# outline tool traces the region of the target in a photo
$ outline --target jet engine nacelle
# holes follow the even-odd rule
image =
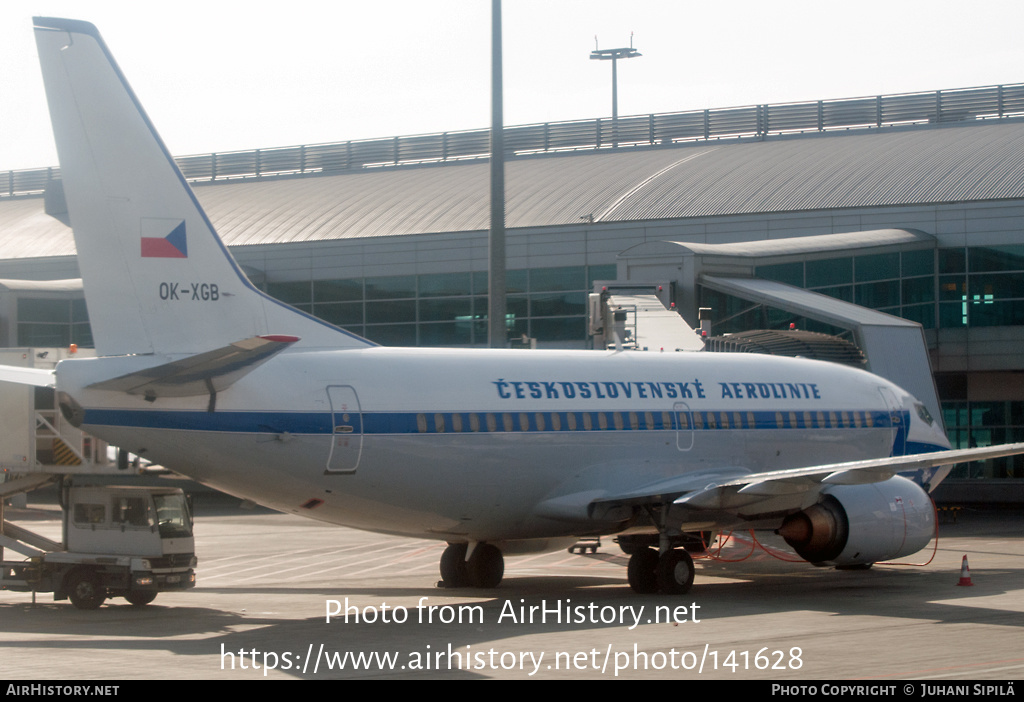
[[[815,565],[856,566],[908,556],[925,547],[935,534],[935,511],[930,497],[921,487],[906,478],[896,476],[884,482],[853,486],[837,486],[824,489],[822,500],[808,509],[787,517],[778,532],[800,556]]]

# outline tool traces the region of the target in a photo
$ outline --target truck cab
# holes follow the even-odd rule
[[[149,604],[160,591],[192,588],[195,584],[194,568],[196,563],[191,512],[182,490],[175,488],[104,486],[100,487],[72,487],[67,492],[68,506],[65,512],[65,554],[80,563],[73,578],[70,572],[60,588],[55,589],[55,600],[66,594],[76,606],[99,606],[107,596],[123,596],[134,605]],[[60,560],[62,554],[52,553],[49,558]],[[112,561],[119,563],[121,567],[111,569]]]
[[[120,486],[66,486],[62,489],[63,543],[50,542],[19,529],[20,543],[15,545],[9,537],[4,540],[29,557],[26,561],[4,561],[0,587],[13,590],[54,593],[54,600],[69,599],[79,609],[96,609],[109,597],[123,596],[136,607],[151,603],[160,591],[194,588],[196,560],[190,507],[183,492],[179,488]],[[5,523],[6,532],[13,532],[13,525]]]

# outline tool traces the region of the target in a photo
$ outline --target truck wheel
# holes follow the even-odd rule
[[[69,598],[76,608],[84,610],[91,610],[99,608],[106,599],[106,594],[100,583],[98,576],[91,570],[86,569],[74,571],[69,577],[66,590]]]
[[[146,606],[155,600],[158,592],[152,591],[137,591],[125,595],[125,599],[131,604],[136,607]]]

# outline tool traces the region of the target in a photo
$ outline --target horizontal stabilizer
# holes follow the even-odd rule
[[[90,385],[92,389],[119,391],[132,395],[142,395],[148,398],[167,397],[186,397],[204,395],[223,390],[282,350],[300,339],[293,336],[270,335],[249,338],[218,349]]]
[[[10,366],[0,366],[0,382],[6,382],[41,387],[55,387],[55,376],[52,370]]]

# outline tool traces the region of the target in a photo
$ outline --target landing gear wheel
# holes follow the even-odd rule
[[[75,570],[69,577],[66,589],[69,599],[76,608],[84,610],[93,610],[99,608],[106,599],[106,593],[97,576],[92,570]]]
[[[686,594],[690,589],[693,583],[695,571],[693,560],[689,553],[684,549],[671,549],[662,554],[659,559],[656,570],[656,577],[658,586],[662,593],[671,595]]]
[[[154,601],[158,593],[154,591],[137,591],[125,595],[125,599],[132,605],[136,607],[142,607],[147,605]]]
[[[658,552],[650,548],[641,548],[634,552],[629,561],[627,571],[629,584],[633,591],[639,594],[651,594],[658,591],[658,581],[656,573],[659,562]]]
[[[449,588],[466,587],[469,583],[468,571],[465,557],[467,549],[467,543],[449,544],[443,553],[440,560],[440,573],[442,579],[438,586]]]
[[[496,587],[502,581],[504,570],[503,555],[499,549],[493,545],[480,543],[474,550],[472,555],[466,564],[466,568],[470,586],[489,589]]]

